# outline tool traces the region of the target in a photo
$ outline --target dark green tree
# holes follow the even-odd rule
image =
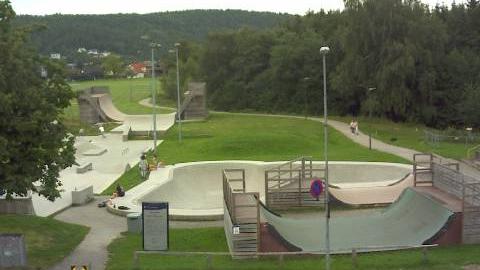
[[[16,16],[9,1],[0,1],[0,170],[0,190],[6,193],[9,198],[14,194],[25,195],[31,190],[53,201],[60,196],[59,188],[61,184],[58,179],[60,170],[72,165],[74,160],[73,136],[67,134],[65,128],[60,119],[63,108],[69,106],[73,93],[63,77],[63,69],[58,64],[40,58],[35,51],[27,45],[28,41],[29,29],[12,27],[11,21]]]

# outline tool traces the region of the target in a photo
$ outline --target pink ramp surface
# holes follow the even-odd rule
[[[337,188],[331,187],[329,190],[330,194],[336,199],[344,203],[354,205],[382,204],[388,204],[392,203],[397,200],[403,191],[408,187],[412,187],[413,185],[414,178],[413,174],[408,174],[405,178],[398,182],[392,185],[386,186],[363,187],[353,188]]]
[[[98,95],[98,101],[101,109],[105,114],[107,117],[114,121],[118,121],[123,122],[126,118],[126,114],[123,113],[118,110],[115,106],[112,101],[111,95],[108,94]]]

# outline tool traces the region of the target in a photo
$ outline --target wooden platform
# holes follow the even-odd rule
[[[414,187],[414,190],[423,194],[437,201],[443,205],[445,207],[456,213],[460,213],[463,212],[463,204],[461,199],[456,197],[457,196],[452,195],[432,186],[428,186],[430,187]]]

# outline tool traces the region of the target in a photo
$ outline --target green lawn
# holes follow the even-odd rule
[[[357,267],[353,268],[351,256],[332,256],[332,269],[376,269],[380,270],[389,269],[438,269],[447,270],[454,269],[461,270],[463,265],[480,264],[480,245],[462,245],[464,246],[440,247],[428,250],[428,260],[425,264],[420,250],[399,251],[391,252],[381,252],[366,254],[359,254],[357,258]],[[170,229],[170,251],[182,251],[223,252],[228,251],[226,244],[223,228],[204,228],[200,229]],[[303,269],[324,269],[325,264],[322,256],[286,257],[281,265],[277,258],[271,258],[240,260],[233,260],[228,256],[212,257],[212,264],[210,269]],[[141,234],[124,234],[123,236],[113,241],[108,248],[110,255],[107,265],[107,270],[133,269],[133,252],[142,249]],[[190,256],[178,256],[142,255],[139,259],[140,269],[206,269],[206,255]]]
[[[0,215],[0,233],[19,233],[24,235],[27,249],[27,259],[32,269],[45,269],[60,261],[72,252],[77,245],[82,241],[90,229],[80,225],[70,224],[58,221],[51,218],[46,218],[24,215]]]
[[[384,119],[362,117],[358,119],[360,130],[366,134],[371,133],[373,137],[386,143],[404,147],[414,149],[420,152],[431,152],[443,156],[459,160],[460,159],[466,158],[467,150],[476,145],[466,144],[463,142],[456,143],[448,142],[442,142],[437,146],[425,143],[424,140],[424,131],[426,128],[424,125],[411,123],[397,123]],[[348,123],[351,121],[351,117],[331,117],[334,119]]]
[[[206,121],[185,123],[182,126],[183,142],[179,143],[178,139],[177,126],[172,127],[164,136],[164,142],[158,146],[159,159],[168,164],[197,161],[216,160],[252,160],[267,161],[290,160],[300,156],[311,156],[316,160],[323,160],[323,127],[321,123],[309,120],[266,116],[257,116],[223,113],[213,113]],[[345,136],[330,127],[329,132],[329,160],[359,161],[378,161],[408,163],[405,159],[386,153],[368,149],[355,143]],[[141,179],[137,167],[126,173],[118,180],[127,190],[140,183]],[[103,193],[110,195],[117,183],[115,183]]]

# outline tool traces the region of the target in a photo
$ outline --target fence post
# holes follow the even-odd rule
[[[212,257],[211,255],[207,255],[206,260],[206,269],[212,269]]]
[[[284,255],[282,254],[280,254],[278,258],[279,266],[279,267],[283,267],[284,263]]]
[[[428,262],[427,251],[427,247],[423,247],[422,250],[422,256],[423,254],[422,258],[424,259],[422,259],[424,264],[427,264]]]
[[[137,252],[135,250],[134,254],[133,267],[133,269],[137,270],[135,269],[140,269],[139,261],[139,257]]]
[[[371,138],[372,140],[371,132],[369,132],[369,150],[373,149],[372,148],[372,141]]]
[[[352,249],[352,262],[353,268],[357,268],[357,253],[356,249]]]

